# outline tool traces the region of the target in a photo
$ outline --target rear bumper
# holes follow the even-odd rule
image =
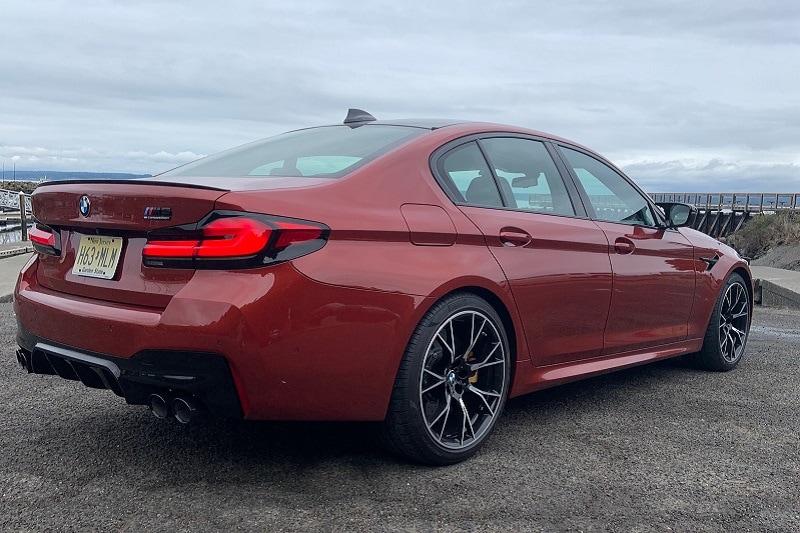
[[[38,284],[36,260],[21,272],[14,303],[18,322],[18,342],[34,373],[51,373],[112,390],[133,404],[145,404],[152,389],[196,395],[213,414],[263,420],[380,420],[384,418],[397,369],[424,297],[348,288],[319,283],[301,274],[288,262],[262,269],[235,271],[198,271],[162,308],[116,303],[54,291]]]
[[[185,352],[141,352],[128,359],[95,353],[87,353],[63,346],[57,346],[36,338],[19,324],[18,337],[21,346],[17,353],[17,359],[20,365],[30,373],[50,375],[57,375],[64,379],[78,381],[91,388],[107,389],[124,398],[128,404],[146,405],[152,394],[188,395],[194,398],[214,416],[226,418],[242,418],[243,414],[232,376],[226,359],[218,354]]]

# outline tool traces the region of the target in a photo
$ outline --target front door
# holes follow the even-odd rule
[[[611,305],[604,340],[604,354],[613,354],[681,341],[687,338],[689,317],[691,312],[695,290],[696,272],[693,247],[677,230],[665,228],[642,193],[627,180],[608,165],[585,153],[561,146],[560,151],[571,167],[591,208],[598,227],[604,232],[611,247],[610,254],[613,273],[613,287]]]

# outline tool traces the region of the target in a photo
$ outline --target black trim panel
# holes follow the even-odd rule
[[[66,346],[60,346],[39,338],[19,326],[17,339],[21,348],[18,353],[18,361],[30,373],[58,376],[68,380],[81,381],[86,387],[110,390],[133,405],[147,405],[152,393],[167,393],[192,396],[208,409],[212,415],[225,418],[243,418],[243,413],[230,368],[225,357],[215,353],[150,350],[138,353],[129,359],[96,353],[90,353]]]
[[[231,189],[195,184],[155,180],[149,177],[144,178],[92,180],[88,179],[62,180],[51,181],[40,183],[37,187],[45,187],[55,185],[94,184],[92,185],[105,184],[126,184],[166,186],[188,188],[229,192]]]

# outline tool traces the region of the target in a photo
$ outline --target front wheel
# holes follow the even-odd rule
[[[392,450],[411,459],[424,463],[438,465],[453,464],[472,456],[487,439],[502,412],[508,392],[510,377],[510,360],[508,343],[502,322],[496,312],[485,300],[469,293],[456,293],[438,302],[423,318],[412,336],[400,365],[383,430],[384,439]]]
[[[737,366],[744,352],[750,324],[750,314],[751,308],[748,291],[744,280],[739,274],[733,273],[728,278],[719,295],[712,314],[701,351],[690,356],[690,361],[696,365],[707,370],[724,371],[731,370]]]

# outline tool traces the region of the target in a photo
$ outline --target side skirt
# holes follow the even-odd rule
[[[533,367],[528,360],[521,364],[517,364],[515,378],[510,395],[512,397],[578,380],[656,361],[696,352],[701,349],[703,338],[688,340],[661,346],[654,350],[626,352],[551,366]]]

